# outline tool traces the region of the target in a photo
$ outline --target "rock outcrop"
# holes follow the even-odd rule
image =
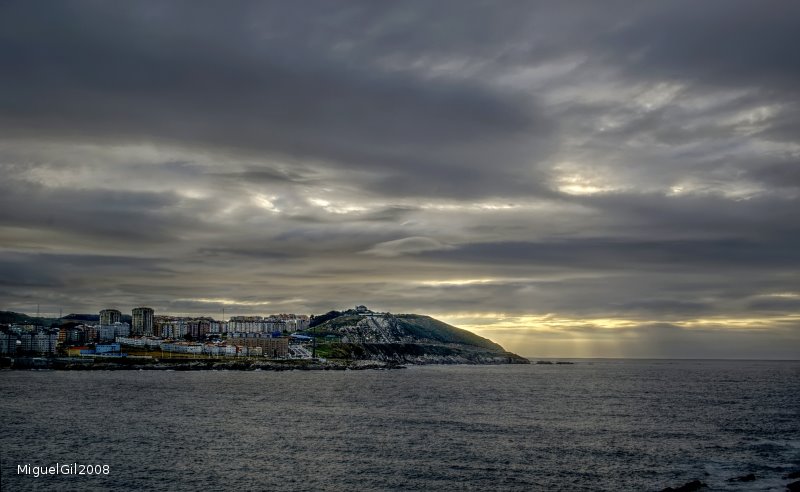
[[[669,487],[662,489],[661,492],[691,492],[699,490],[708,486],[706,484],[698,480],[694,480],[676,488]]]

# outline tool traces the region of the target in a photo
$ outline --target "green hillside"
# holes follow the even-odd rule
[[[507,351],[500,345],[466,330],[461,329],[426,315],[378,313],[367,311],[348,310],[343,312],[331,311],[317,318],[319,322],[306,333],[324,341],[314,347],[322,357],[337,359],[387,361],[403,364],[526,364],[531,361]]]
[[[502,351],[504,350],[500,345],[466,330],[458,328],[428,316],[413,314],[403,314],[395,316],[399,327],[418,338],[433,340],[444,343],[456,343],[480,347],[489,350],[495,350]]]

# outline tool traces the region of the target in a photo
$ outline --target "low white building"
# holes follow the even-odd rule
[[[203,354],[203,345],[199,343],[181,342],[175,342],[173,343],[165,343],[161,344],[161,349],[165,352],[183,353],[194,354]]]
[[[158,348],[166,342],[163,339],[155,337],[116,337],[115,340],[119,344],[128,346],[148,348]]]

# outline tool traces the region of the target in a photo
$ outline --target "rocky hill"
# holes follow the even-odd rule
[[[98,314],[79,314],[71,313],[60,318],[42,317],[34,317],[26,314],[9,311],[0,311],[0,324],[30,324],[47,327],[55,327],[62,326],[66,324],[86,323],[97,324],[100,318]],[[121,321],[131,324],[131,315],[122,314]]]
[[[498,344],[472,333],[427,316],[414,314],[362,313],[351,310],[333,316],[329,312],[322,323],[315,324],[309,334],[318,338],[334,339],[325,352],[328,357],[353,359],[390,361],[415,364],[446,363],[491,364],[516,363],[530,363],[527,359],[507,351]]]
[[[30,324],[48,327],[57,322],[57,318],[39,317],[34,317],[21,313],[9,311],[0,311],[0,324]]]

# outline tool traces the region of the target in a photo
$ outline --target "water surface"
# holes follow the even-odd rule
[[[800,362],[581,360],[572,365],[490,366],[429,366],[390,371],[196,372],[113,371],[109,372],[0,371],[0,458],[2,462],[2,490],[286,490],[290,491],[343,490],[656,490],[700,478],[715,490],[783,490],[782,474],[800,468]],[[17,476],[15,466],[26,463],[48,465],[56,462],[109,464],[112,473],[101,477]],[[754,472],[760,479],[749,483],[728,483],[726,479]]]

